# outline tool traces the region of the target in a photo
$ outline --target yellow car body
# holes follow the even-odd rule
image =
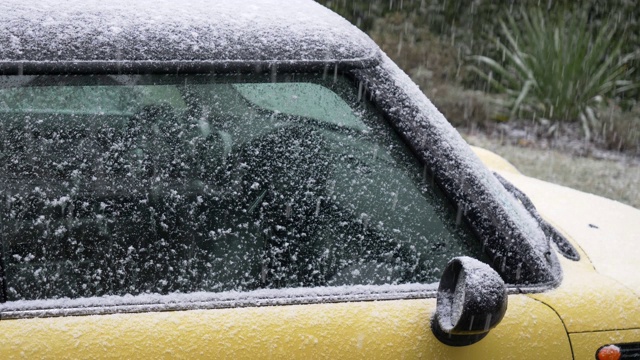
[[[434,138],[411,139],[414,152],[421,154],[426,182],[428,162],[432,159],[442,177],[453,190],[469,190],[465,179],[452,176],[457,165],[469,172],[478,171],[479,186],[485,185],[501,200],[490,203],[497,209],[512,200],[489,171],[496,172],[524,193],[532,201],[542,218],[558,230],[578,252],[579,260],[569,260],[556,250],[546,254],[556,277],[524,286],[509,286],[507,314],[482,340],[463,346],[448,346],[435,336],[432,324],[438,308],[435,287],[427,291],[389,294],[355,286],[354,297],[333,297],[316,288],[294,296],[281,295],[234,302],[244,294],[234,289],[212,302],[200,292],[185,305],[179,302],[192,294],[137,293],[144,299],[118,294],[102,294],[87,302],[62,296],[0,302],[0,359],[355,359],[594,359],[599,348],[612,344],[640,344],[640,211],[617,202],[524,176],[517,169],[499,156],[481,148],[470,149],[410,80],[362,33],[313,2],[291,1],[296,12],[277,12],[274,24],[263,15],[273,4],[289,6],[287,1],[263,0],[249,13],[259,21],[237,10],[236,1],[219,2],[227,12],[221,19],[232,30],[218,32],[207,16],[217,16],[206,1],[192,1],[206,16],[170,1],[160,1],[153,18],[117,12],[121,8],[143,12],[145,4],[155,6],[156,2],[117,1],[117,11],[93,1],[96,12],[82,15],[83,2],[61,2],[70,11],[49,9],[70,20],[49,19],[42,9],[30,24],[28,14],[33,10],[22,1],[14,0],[0,6],[0,39],[8,39],[9,47],[0,46],[0,76],[67,74],[82,75],[96,71],[111,80],[120,80],[121,71],[134,77],[142,73],[176,74],[183,71],[227,74],[231,66],[248,78],[256,73],[275,82],[278,68],[293,78],[306,70],[323,79],[338,78],[339,71],[356,80],[371,80],[371,84],[356,83],[357,104],[371,97],[388,110],[385,116],[409,138],[409,133],[428,134]],[[105,15],[123,15],[133,25],[126,29],[102,20]],[[79,45],[95,44],[96,54],[87,54],[75,43],[63,45],[68,38],[80,39]],[[308,27],[336,30],[331,40],[307,31]],[[252,35],[253,43],[235,42],[237,33]],[[398,102],[388,101],[383,90],[403,95]],[[179,92],[162,91],[153,94],[171,94],[170,102],[180,103]],[[191,22],[196,22],[211,33],[191,31]],[[179,41],[166,33],[171,30],[189,41]],[[536,236],[548,240],[532,219]],[[518,215],[530,216],[522,206],[514,210]],[[185,23],[173,22],[173,16],[185,16]],[[154,48],[148,52],[141,44],[148,40]],[[76,13],[88,23],[74,24]],[[15,20],[16,36],[6,27]],[[544,262],[534,248],[535,257],[522,258]],[[457,204],[458,218],[468,209]],[[223,142],[222,149],[230,152],[231,142]],[[62,29],[57,34],[47,28],[54,25]],[[41,41],[40,36],[51,36],[55,41]],[[265,41],[265,33],[280,41]],[[156,61],[154,50],[166,57]],[[298,36],[290,44],[285,36]],[[7,19],[14,9],[19,16]],[[252,29],[255,23],[269,28]],[[382,284],[394,291],[396,284]],[[323,99],[341,99],[334,94]],[[271,295],[282,289],[273,286]],[[519,253],[517,246],[507,254]],[[29,26],[18,28],[22,20]],[[303,112],[300,106],[290,112]]]
[[[640,302],[637,284],[636,240],[629,234],[640,233],[639,223],[628,222],[638,217],[638,210],[619,203],[524,176],[506,161],[484,149],[473,148],[486,165],[498,171],[527,193],[543,215],[570,239],[581,255],[579,262],[560,258],[563,272],[563,281],[557,288],[533,294],[511,294],[505,319],[481,341],[468,346],[453,347],[442,344],[435,338],[429,325],[435,311],[436,299],[418,299],[256,307],[222,309],[22,319],[0,321],[0,359],[65,358],[123,359],[127,358],[252,359],[295,358],[303,359],[328,358],[398,359],[402,358],[449,359],[570,359],[592,359],[601,346],[613,343],[637,342],[640,338]],[[594,236],[591,243],[578,243],[572,235],[587,227],[590,221],[599,224],[599,229],[614,229],[609,233]],[[557,208],[557,201],[584,204],[585,213],[581,219],[578,208],[569,213]],[[615,279],[621,271],[615,266],[607,266],[607,256],[614,256],[629,282],[623,283]],[[591,262],[592,257],[598,258],[603,268]],[[594,215],[587,209],[602,209]],[[617,250],[606,251],[608,246],[615,246]],[[592,252],[586,253],[583,246]]]

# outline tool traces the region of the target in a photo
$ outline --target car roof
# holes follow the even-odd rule
[[[289,63],[336,63],[359,67],[367,66],[378,61],[379,49],[371,39],[343,18],[311,0],[260,0],[250,1],[224,0],[190,0],[184,1],[160,0],[44,0],[33,3],[22,0],[3,0],[0,4],[0,55],[0,73],[5,72],[9,64],[41,62],[137,62],[152,61],[233,63],[238,62]]]

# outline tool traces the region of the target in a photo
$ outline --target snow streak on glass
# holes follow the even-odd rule
[[[480,258],[480,250],[467,228],[455,225],[455,214],[423,177],[423,168],[371,106],[358,99],[358,86],[345,78],[323,80],[321,75],[281,75],[287,81],[272,83],[269,75],[122,76],[0,76],[0,237],[8,300],[154,293],[193,292],[368,284],[434,283],[450,257],[466,254]]]

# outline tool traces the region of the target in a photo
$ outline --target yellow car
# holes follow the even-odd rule
[[[469,147],[410,79],[364,33],[313,1],[257,0],[252,2],[191,0],[40,1],[38,6],[22,0],[3,0],[0,9],[0,359],[71,358],[176,358],[255,359],[259,358],[628,359],[640,357],[640,211],[615,202],[523,176],[505,160],[485,150]]]

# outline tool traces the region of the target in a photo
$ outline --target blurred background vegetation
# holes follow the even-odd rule
[[[616,162],[608,172],[606,163],[591,186],[583,184],[589,169],[573,169],[562,175],[561,169],[531,175],[621,200],[640,208],[640,86],[640,6],[633,0],[316,0],[349,20],[372,37],[380,46],[419,86],[469,142],[488,147],[506,157],[521,169],[554,151],[569,156]],[[610,194],[613,188],[618,189],[625,194]],[[601,174],[615,174],[613,181]],[[589,161],[592,169],[598,167]]]

